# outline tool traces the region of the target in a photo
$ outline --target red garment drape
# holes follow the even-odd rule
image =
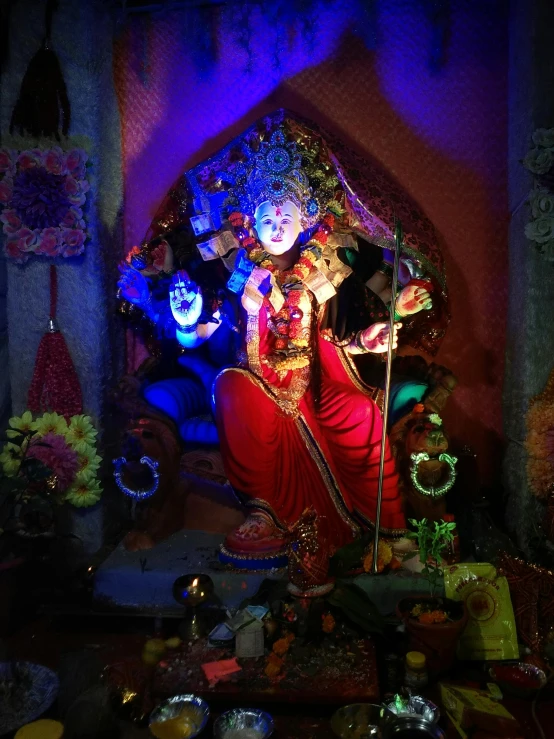
[[[332,546],[340,546],[352,539],[362,523],[375,521],[382,422],[381,413],[373,400],[356,386],[341,361],[340,349],[320,338],[319,349],[322,373],[320,402],[316,411],[310,389],[299,402],[299,416],[295,418],[283,412],[271,393],[272,381],[262,380],[247,370],[229,369],[220,374],[216,382],[216,417],[226,474],[234,488],[249,498],[251,504],[269,510],[280,524],[294,524],[306,507],[312,505],[322,518],[323,530]],[[405,525],[394,462],[387,443],[381,521],[382,531],[400,531]],[[262,308],[259,319],[260,353],[264,352],[270,339],[266,324],[266,311]],[[287,386],[290,377],[282,381]]]

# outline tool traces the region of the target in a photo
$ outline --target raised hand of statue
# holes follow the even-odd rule
[[[397,314],[403,317],[417,313],[422,310],[429,310],[432,306],[432,299],[429,290],[419,280],[406,285],[397,297],[396,304],[396,310]]]
[[[388,323],[375,323],[362,332],[361,343],[368,353],[383,353],[388,350],[390,331],[390,327]],[[395,351],[398,343],[398,332],[402,327],[402,323],[395,323],[392,347]]]
[[[118,266],[121,275],[118,282],[118,287],[121,291],[121,295],[127,300],[132,303],[139,306],[146,304],[150,297],[150,292],[148,283],[146,279],[142,274],[125,262],[121,262]]]
[[[200,288],[189,277],[186,271],[180,270],[175,275],[172,280],[169,293],[171,310],[174,318],[182,327],[191,327],[197,324],[202,312],[203,304],[203,300]]]

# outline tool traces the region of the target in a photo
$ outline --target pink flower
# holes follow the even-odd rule
[[[38,231],[29,229],[25,227],[23,227],[16,233],[18,246],[19,250],[23,252],[34,252],[38,245]]]
[[[67,195],[74,195],[78,193],[80,189],[77,181],[72,177],[68,175],[65,179],[64,185],[64,189]]]
[[[71,207],[67,212],[64,218],[61,223],[61,226],[70,229],[77,227],[84,228],[84,222],[82,218],[83,213],[81,209],[77,207]]]
[[[82,150],[76,149],[67,153],[66,158],[65,165],[68,171],[75,177],[81,178],[84,177],[85,169],[85,164],[89,156]]]
[[[17,162],[21,170],[22,169],[27,169],[31,167],[39,166],[42,164],[41,155],[39,150],[27,150],[20,153]]]
[[[37,459],[50,469],[57,478],[58,484],[58,490],[61,492],[65,491],[73,481],[78,469],[78,454],[67,443],[64,437],[58,434],[49,433],[44,436],[32,441],[26,456]]]
[[[6,256],[13,261],[18,264],[23,264],[28,261],[29,255],[20,251],[17,239],[11,239],[7,240],[5,247]]]
[[[4,203],[7,204],[10,200],[12,196],[13,189],[12,188],[12,182],[10,178],[6,177],[0,183],[0,203]]]
[[[15,210],[6,208],[1,212],[0,219],[4,224],[4,232],[8,235],[15,234],[21,227],[22,223]]]
[[[0,149],[0,172],[4,172],[8,171],[13,168],[13,163],[9,151],[5,149]]]
[[[69,229],[63,228],[61,231],[61,235],[63,246],[63,256],[66,257],[76,256],[82,253],[84,249],[85,234],[83,230],[79,229]]]
[[[58,147],[54,147],[54,148],[46,152],[44,158],[44,165],[46,170],[54,174],[61,174],[64,167],[64,159],[62,150]]]
[[[39,244],[35,252],[38,255],[43,255],[53,257],[58,255],[61,251],[60,228],[50,227],[49,228],[43,229],[39,236]]]

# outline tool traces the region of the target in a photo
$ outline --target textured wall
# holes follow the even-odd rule
[[[58,260],[59,295],[58,318],[80,378],[86,410],[99,420],[102,408],[104,383],[109,375],[112,360],[107,310],[106,291],[111,289],[111,276],[106,280],[106,268],[111,239],[117,230],[117,220],[122,200],[120,165],[120,140],[118,112],[113,93],[112,72],[112,25],[110,17],[104,13],[100,2],[73,3],[65,0],[54,17],[52,43],[61,64],[72,108],[70,135],[86,142],[91,164],[90,172],[91,184],[87,224],[89,237],[84,256],[71,260]],[[49,303],[48,261],[36,258],[21,266],[8,264],[8,312],[13,411],[19,413],[24,409],[38,344],[47,327]],[[7,66],[3,75],[0,127],[5,137],[24,73],[31,58],[39,48],[44,30],[44,3],[23,0],[14,4],[11,22],[10,51]],[[30,138],[23,141],[28,148],[38,144]],[[54,145],[56,141],[42,141],[40,145]]]
[[[454,370],[461,383],[445,416],[451,434],[477,448],[484,483],[498,476],[502,443],[501,400],[507,292],[507,3],[502,0],[453,0],[444,65],[436,70],[431,62],[435,39],[426,3],[412,0],[382,0],[376,3],[376,45],[372,52],[353,32],[359,24],[359,3],[348,0],[320,3],[319,11],[306,21],[313,34],[311,48],[302,41],[298,31],[287,33],[278,21],[270,22],[256,10],[246,25],[236,6],[219,10],[214,29],[216,62],[199,55],[192,36],[193,20],[183,12],[127,20],[116,49],[116,81],[123,123],[125,194],[125,245],[140,242],[161,199],[181,172],[214,151],[265,113],[284,106],[313,119],[344,138],[357,150],[380,161],[432,219],[443,241],[452,300],[453,321],[437,359]],[[239,38],[252,33],[250,60]]]
[[[529,491],[526,474],[526,453],[523,446],[526,434],[525,418],[530,398],[542,392],[554,365],[554,263],[545,261],[524,234],[524,228],[531,215],[526,199],[532,186],[532,176],[520,163],[530,146],[531,133],[537,128],[554,127],[554,50],[551,31],[554,21],[554,6],[550,0],[513,0],[511,10],[510,34],[509,159],[509,195],[512,218],[510,226],[510,297],[508,313],[504,399],[504,424],[507,441],[507,450],[504,468],[505,486],[508,497],[506,516],[509,527],[516,533],[521,547],[528,549],[529,542],[535,535],[544,511]]]
[[[102,0],[88,0],[78,3],[62,0],[53,21],[52,42],[61,64],[72,109],[70,136],[86,141],[91,163],[91,188],[87,223],[90,238],[83,256],[75,259],[58,261],[58,322],[67,342],[83,391],[84,410],[100,422],[102,414],[105,391],[113,374],[118,375],[114,336],[114,324],[111,320],[115,278],[115,265],[121,250],[119,216],[122,205],[121,148],[119,117],[113,86],[112,61],[113,23]],[[49,304],[49,261],[32,258],[25,266],[8,265],[8,326],[12,406],[14,413],[21,413],[25,407],[38,344],[47,327]],[[10,139],[6,137],[10,118],[27,65],[40,46],[44,32],[44,2],[22,0],[13,4],[8,62],[1,78],[2,91],[0,123],[4,143],[10,146]],[[101,515],[98,507],[75,511],[73,529],[81,539],[87,552],[96,550],[101,544]],[[51,145],[56,143],[27,139],[23,142],[26,147]]]

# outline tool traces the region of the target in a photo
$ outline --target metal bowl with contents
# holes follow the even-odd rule
[[[395,716],[386,707],[373,704],[351,704],[339,709],[331,718],[331,727],[336,735],[342,739],[369,739],[373,737],[385,739],[388,735],[387,730],[394,720]]]
[[[214,727],[214,735],[215,739],[267,739],[272,735],[274,728],[273,720],[270,715],[265,712],[258,709],[246,709],[238,708],[226,712],[216,720]]]
[[[420,716],[415,715],[413,716],[407,716],[395,717],[394,721],[387,727],[386,739],[445,739],[445,735],[438,725],[430,723]]]
[[[412,716],[418,716],[430,723],[438,723],[440,716],[440,710],[435,704],[421,696],[413,695],[404,701],[394,701],[387,704],[387,708],[394,714],[399,717]]]
[[[200,697],[189,694],[175,695],[161,704],[150,714],[149,727],[151,734],[159,739],[193,739],[199,735],[205,727],[209,716],[209,710],[207,704]]]

